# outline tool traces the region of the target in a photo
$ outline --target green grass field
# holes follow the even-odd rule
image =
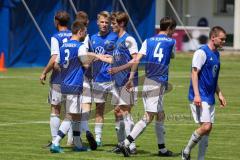
[[[62,141],[65,153],[61,154],[51,154],[48,149],[42,147],[50,138],[50,133],[48,121],[50,108],[46,101],[48,93],[48,85],[42,86],[39,82],[39,78],[42,68],[29,68],[27,69],[10,69],[5,73],[0,73],[0,160],[40,160],[90,159],[124,159],[123,155],[118,155],[108,152],[116,145],[116,138],[113,112],[107,113],[103,133],[103,141],[104,145],[96,151],[81,153],[72,152],[71,149],[65,146],[66,140]],[[240,103],[240,83],[240,55],[224,55],[221,57],[222,63],[219,84],[227,100],[228,104],[225,109],[220,109],[216,103],[216,117],[213,130],[209,140],[209,145],[206,160],[236,160],[240,159],[239,147],[240,143],[239,133],[240,129],[240,111],[239,107]],[[175,59],[171,62],[170,77],[170,82],[174,89],[166,95],[164,100],[166,116],[166,143],[168,148],[175,152],[179,152],[187,142],[192,132],[196,127],[191,116],[188,106],[187,94],[188,90],[190,72],[191,54],[178,54]],[[179,160],[181,156],[169,158],[158,158],[157,153],[156,135],[152,123],[137,140],[138,154],[127,159],[163,159]],[[143,112],[142,100],[139,98],[138,106],[134,108],[133,113],[135,120],[140,119]],[[196,160],[197,147],[193,150],[192,159]],[[90,126],[93,130],[93,119]],[[83,138],[85,142],[85,134]]]

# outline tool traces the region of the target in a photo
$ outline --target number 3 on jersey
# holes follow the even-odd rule
[[[156,47],[154,51],[154,55],[153,56],[158,58],[158,60],[160,63],[163,57],[163,53],[161,52],[163,52],[163,48],[160,48],[160,46],[161,42],[159,42]]]
[[[65,54],[63,67],[66,68],[68,67],[69,63],[69,57],[70,53],[69,49],[65,49],[64,52]]]

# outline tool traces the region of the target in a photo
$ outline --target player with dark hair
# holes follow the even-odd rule
[[[82,42],[86,35],[86,26],[82,23],[76,20],[72,25],[71,29],[72,31],[72,35],[71,39],[67,42],[63,44],[63,45],[60,49],[60,54],[55,61],[59,64],[61,73],[61,91],[64,97],[64,99],[66,114],[64,120],[59,128],[58,135],[52,143],[50,150],[53,153],[61,153],[62,149],[59,144],[61,140],[66,134],[68,129],[65,126],[65,124],[71,124],[73,133],[74,151],[86,151],[89,149],[82,145],[80,137],[80,130],[81,116],[80,118],[82,100],[84,67],[88,67],[91,62],[95,59],[99,59],[106,62],[110,63],[112,62],[112,58],[108,56],[103,55],[99,55],[92,53],[87,52],[86,46]]]
[[[134,122],[131,113],[131,108],[136,104],[137,98],[137,93],[138,77],[137,73],[135,74],[134,85],[134,92],[127,92],[125,86],[128,79],[130,73],[130,69],[132,65],[131,60],[136,56],[138,51],[138,47],[135,39],[126,32],[126,28],[129,19],[127,14],[124,12],[117,12],[112,15],[112,30],[118,34],[118,39],[116,43],[116,46],[113,52],[113,56],[114,62],[109,70],[113,77],[114,83],[113,94],[112,99],[112,103],[115,107],[116,127],[115,125],[118,141],[119,142],[123,141],[130,133],[134,125]],[[136,153],[136,146],[134,142],[130,146],[130,151],[133,155]],[[119,148],[117,147],[112,151],[119,152]]]
[[[69,14],[65,11],[59,11],[55,14],[54,18],[54,22],[56,29],[57,27],[58,32],[51,37],[51,57],[47,65],[44,69],[40,77],[41,84],[45,84],[45,82],[47,75],[51,70],[52,72],[50,79],[50,89],[48,98],[48,102],[51,104],[50,125],[52,140],[54,140],[57,135],[58,130],[60,125],[60,112],[61,108],[62,96],[60,89],[60,82],[61,84],[60,74],[55,70],[53,68],[54,63],[56,58],[60,53],[60,52],[59,48],[66,42],[71,38],[72,34],[70,30],[69,31],[67,26],[69,22],[70,18]],[[51,141],[50,143],[48,146],[51,146]]]
[[[141,135],[146,127],[151,123],[156,115],[155,129],[157,137],[158,145],[159,150],[158,155],[167,157],[172,156],[173,153],[165,148],[165,141],[164,136],[165,132],[163,123],[165,116],[163,106],[163,99],[164,93],[168,84],[168,76],[170,59],[175,56],[175,46],[176,42],[171,37],[175,30],[176,26],[176,22],[173,18],[165,17],[160,20],[160,30],[159,34],[153,37],[149,38],[144,41],[140,50],[136,57],[133,61],[132,71],[130,75],[126,84],[127,89],[128,89],[130,93],[134,85],[134,75],[136,71],[138,65],[142,57],[145,56],[146,60],[145,69],[145,78],[143,86],[143,101],[145,113],[142,119],[136,123],[134,127],[131,132],[124,141],[118,144],[118,145],[125,157],[130,156],[129,146],[135,141],[137,137]]]

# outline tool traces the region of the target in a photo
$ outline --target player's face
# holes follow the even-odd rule
[[[175,28],[170,29],[170,27],[167,31],[167,35],[170,37],[172,37],[172,36],[174,33],[175,32]]]
[[[112,31],[115,32],[119,32],[119,26],[117,22],[115,21],[117,20],[112,20],[111,23]]]
[[[109,29],[110,22],[108,18],[101,16],[100,16],[97,22],[99,29],[100,32],[102,33],[106,33],[110,30]]]
[[[212,41],[213,39],[214,46],[217,48],[222,48],[226,41],[226,34],[222,32],[220,32],[219,31],[218,36],[213,36]]]
[[[87,30],[86,31],[86,27],[82,30],[80,30],[78,34],[79,34],[79,40],[82,41],[85,39]]]

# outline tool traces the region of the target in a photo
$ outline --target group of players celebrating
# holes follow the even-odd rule
[[[121,11],[110,13],[106,11],[100,12],[97,16],[97,23],[99,30],[96,34],[90,36],[87,34],[88,16],[85,12],[79,11],[76,15],[76,19],[71,26],[71,32],[67,27],[70,20],[69,14],[64,11],[59,11],[55,14],[54,23],[58,32],[51,37],[51,57],[47,65],[44,69],[40,77],[41,84],[44,84],[48,73],[52,71],[50,79],[50,90],[48,100],[51,105],[50,124],[52,139],[49,145],[51,153],[60,153],[64,151],[60,146],[60,141],[68,134],[67,144],[72,145],[74,151],[84,151],[95,150],[102,145],[102,133],[104,122],[104,112],[108,94],[112,95],[111,103],[114,107],[115,121],[115,127],[118,143],[112,152],[121,153],[126,157],[137,153],[135,142],[137,138],[151,122],[156,116],[155,127],[159,151],[158,156],[173,156],[173,153],[165,147],[165,141],[163,97],[168,85],[168,75],[170,59],[175,57],[175,47],[176,41],[171,37],[175,30],[177,24],[173,18],[165,17],[160,20],[160,32],[156,36],[146,39],[139,50],[135,39],[127,33],[126,29],[129,18],[127,13]],[[214,93],[217,92],[222,105],[225,106],[226,102],[217,84],[218,75],[220,66],[218,48],[224,44],[226,37],[225,31],[220,27],[215,27],[210,36],[210,40],[211,46],[207,44],[194,53],[192,69],[192,82],[190,86],[189,97],[193,113],[201,126],[194,133],[185,149],[182,152],[182,159],[190,160],[190,152],[194,145],[200,141],[201,137],[206,137],[210,132],[213,121],[211,115],[215,113],[213,107],[214,105]],[[138,79],[138,74],[137,69],[142,57],[145,57],[145,78],[143,84],[143,92],[142,96],[145,112],[142,119],[135,124],[131,115],[131,108],[137,103]],[[91,132],[88,126],[88,121],[93,103],[96,103],[95,128],[95,137]],[[89,143],[90,148],[83,146],[80,136],[82,132],[86,132],[86,137]],[[61,105],[65,111],[64,119],[60,121]],[[209,76],[202,78],[195,78],[202,74]],[[203,113],[199,116],[196,109]],[[200,154],[204,158],[205,152]],[[205,150],[207,145],[202,145]],[[203,116],[207,114],[211,116]]]

